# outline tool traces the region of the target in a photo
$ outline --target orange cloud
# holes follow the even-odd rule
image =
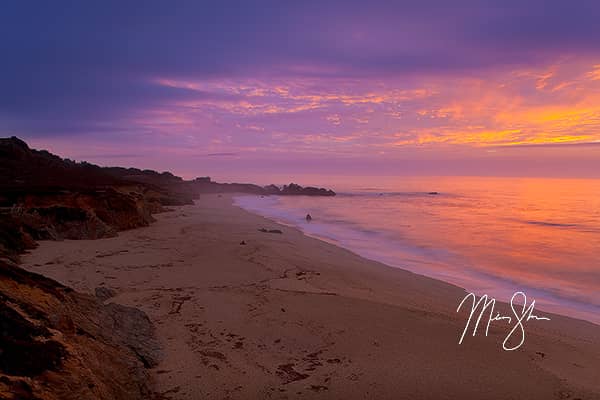
[[[592,80],[600,80],[600,64],[593,66],[593,70],[588,73],[588,77]]]
[[[198,91],[198,98],[169,104],[164,110],[154,110],[140,118],[149,128],[199,132],[210,129],[213,135],[226,134],[235,142],[236,130],[247,135],[253,132],[272,139],[266,144],[270,149],[289,149],[291,143],[296,151],[326,151],[384,152],[406,146],[435,147],[460,146],[474,147],[511,146],[527,144],[567,144],[600,141],[600,64],[583,60],[563,60],[548,66],[507,71],[488,72],[485,76],[445,77],[426,76],[416,77],[409,81],[394,79],[371,81],[335,79],[292,79],[284,81],[252,80],[215,80],[187,82],[168,79],[156,79],[155,84]]]

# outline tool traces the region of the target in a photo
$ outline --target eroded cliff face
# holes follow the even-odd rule
[[[154,184],[130,181],[108,169],[85,163],[78,163],[59,157],[47,152],[30,149],[24,141],[14,138],[0,139],[0,258],[18,262],[19,254],[34,247],[36,240],[93,239],[116,236],[118,231],[146,226],[154,221],[152,214],[164,211],[166,205],[191,203],[192,199],[178,193],[172,193],[166,188]],[[163,177],[155,183],[177,181],[174,176],[170,181]]]
[[[115,188],[80,191],[63,190],[40,193],[24,194],[11,206],[0,211],[0,256],[18,262],[18,254],[35,246],[35,240],[94,239],[116,236],[118,231],[146,226],[155,220],[151,214],[164,210],[161,205],[148,201],[143,194],[136,192],[123,192]]]
[[[137,309],[114,304],[103,304],[102,299],[78,293],[50,279],[18,268],[19,254],[36,247],[36,240],[93,239],[115,236],[118,231],[146,226],[155,220],[151,214],[164,211],[164,205],[174,203],[173,195],[163,188],[129,181],[110,174],[103,168],[87,163],[78,163],[58,157],[47,152],[30,149],[26,143],[16,138],[0,139],[0,400],[109,399],[153,399],[147,369],[156,364],[159,354],[159,347],[153,335],[153,327],[146,315]]]
[[[115,188],[106,188],[79,192],[65,191],[53,193],[24,195],[18,205],[25,215],[34,215],[38,221],[55,227],[56,239],[92,239],[115,236],[117,231],[136,228],[148,225],[155,220],[151,215],[151,210],[150,206],[141,193],[135,192],[124,193]],[[77,224],[81,225],[81,231],[76,230]]]
[[[145,314],[137,309],[114,304],[103,305],[98,298],[78,293],[52,280],[24,270],[13,264],[0,261],[0,400],[108,399],[153,399],[147,369],[155,365],[159,356],[159,346],[154,337],[153,327]]]

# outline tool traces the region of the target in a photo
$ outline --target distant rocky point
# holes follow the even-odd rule
[[[219,183],[212,181],[210,177],[203,177],[193,180],[199,193],[220,193],[225,192],[236,193],[247,193],[263,195],[294,195],[317,196],[333,196],[337,195],[334,191],[323,188],[310,187],[303,187],[294,183],[280,187],[273,184],[263,187],[253,184],[229,183]]]
[[[299,185],[292,183],[288,184],[290,185],[285,185],[278,194],[283,195],[296,195],[319,196],[335,196],[336,194],[334,191],[323,188],[309,187],[302,187]]]

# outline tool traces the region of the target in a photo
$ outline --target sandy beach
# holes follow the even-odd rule
[[[526,340],[517,351],[504,351],[501,344],[510,328],[500,323],[493,325],[487,338],[482,328],[476,337],[467,337],[462,344],[457,343],[468,316],[455,310],[467,292],[455,286],[371,261],[328,243],[306,236],[301,232],[232,206],[232,195],[202,195],[195,205],[177,207],[173,211],[156,215],[157,222],[147,227],[122,232],[116,238],[41,243],[38,248],[22,258],[24,268],[50,277],[79,291],[93,294],[98,286],[114,290],[115,296],[106,301],[140,308],[151,318],[162,346],[163,360],[151,371],[157,392],[165,399],[282,399],[305,398],[374,399],[600,399],[600,325],[550,314],[551,321],[531,321],[525,326]]]

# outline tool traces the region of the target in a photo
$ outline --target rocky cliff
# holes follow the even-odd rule
[[[95,165],[63,159],[47,152],[30,149],[26,143],[14,137],[0,140],[0,400],[107,399],[147,399],[153,397],[146,370],[155,364],[158,356],[158,345],[153,336],[153,327],[145,314],[136,309],[113,304],[104,304],[94,297],[78,293],[56,282],[18,267],[19,254],[36,246],[36,240],[91,239],[114,236],[121,230],[145,226],[154,221],[152,213],[164,211],[164,205],[188,203],[193,201],[158,185],[127,180]]]
[[[187,181],[168,172],[116,167],[101,167],[85,162],[78,162],[61,158],[46,151],[32,149],[23,141],[15,137],[0,139],[0,257],[18,262],[18,254],[35,246],[35,240],[92,239],[114,236],[121,230],[146,226],[154,220],[152,214],[164,211],[165,207],[189,204],[202,193],[238,192],[265,195],[288,195],[335,196],[334,192],[323,188],[305,187],[292,183],[281,187],[271,185],[264,187],[252,184],[218,183],[207,177]]]
[[[147,369],[155,365],[159,356],[159,349],[152,326],[146,315],[137,309],[113,304],[104,305],[94,297],[78,293],[50,279],[24,270],[13,264],[0,261],[0,399],[4,400],[131,399],[151,399],[152,395]]]
[[[42,192],[21,193],[16,201],[0,210],[0,258],[6,257],[16,262],[20,253],[35,246],[35,240],[92,239],[115,236],[119,230],[130,229],[147,225],[154,221],[151,213],[160,211],[162,207],[147,200],[141,194],[133,192],[127,193],[109,187],[105,189],[49,190]]]
[[[168,188],[150,183],[142,183],[120,176],[110,169],[60,158],[48,152],[31,149],[19,138],[0,139],[0,257],[18,262],[18,254],[35,246],[35,240],[92,239],[114,236],[121,230],[145,226],[154,221],[152,214],[163,211],[165,206],[179,204],[192,204],[191,196],[170,192]]]

